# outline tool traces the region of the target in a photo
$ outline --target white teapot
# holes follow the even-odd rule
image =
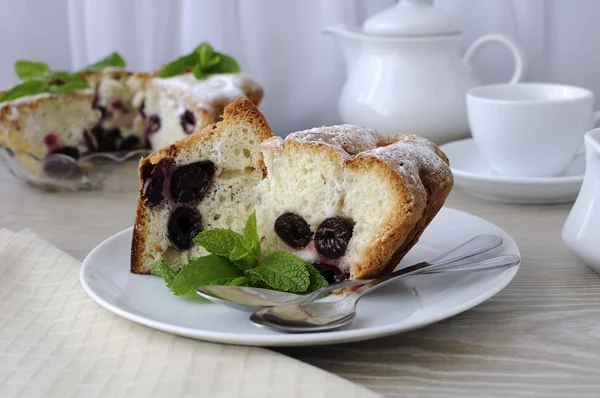
[[[433,7],[427,0],[400,0],[397,5],[368,19],[362,28],[339,26],[325,28],[324,32],[335,36],[341,43],[348,69],[348,77],[339,99],[339,112],[343,122],[374,128],[384,133],[415,133],[438,143],[454,140],[468,135],[468,126],[465,93],[479,83],[471,74],[470,62],[475,52],[485,44],[495,42],[508,46],[515,60],[515,69],[510,81],[512,83],[519,81],[523,73],[525,61],[519,44],[507,37],[495,34],[483,36],[472,44],[461,57],[461,34],[455,21],[449,14]]]
[[[562,234],[563,241],[570,251],[582,259],[588,265],[600,273],[600,127],[585,134],[586,168],[582,187],[575,203],[563,227]]]

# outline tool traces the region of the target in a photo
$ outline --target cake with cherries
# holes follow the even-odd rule
[[[212,74],[203,79],[196,79],[191,73],[165,78],[160,78],[144,73],[137,73],[111,68],[96,72],[82,72],[82,76],[91,87],[67,93],[42,93],[0,103],[0,145],[6,147],[33,175],[41,175],[52,170],[46,170],[45,158],[50,154],[62,154],[77,159],[85,154],[145,148],[159,149],[189,135],[197,129],[217,121],[225,105],[240,97],[248,98],[257,105],[263,96],[262,88],[249,76],[243,73],[225,74]]]
[[[201,231],[214,228],[225,228],[241,232],[247,218],[255,209],[254,188],[264,176],[264,166],[261,150],[261,143],[272,136],[271,130],[264,117],[249,99],[239,99],[224,108],[222,121],[205,127],[195,133],[160,150],[141,160],[139,167],[140,186],[131,255],[131,272],[144,274],[149,273],[151,264],[158,260],[162,260],[173,269],[179,269],[194,257],[207,254],[201,247],[194,245],[193,238]]]
[[[288,251],[311,263],[332,283],[348,279],[367,279],[393,270],[406,253],[415,245],[423,231],[441,208],[453,185],[453,178],[445,154],[428,140],[412,135],[387,136],[370,129],[347,125],[316,128],[292,134],[285,139],[276,136],[264,142],[262,148],[267,174],[257,188],[257,221],[263,254],[279,250]]]
[[[166,78],[147,79],[144,89],[140,91],[134,99],[134,105],[140,112],[145,119],[145,133],[152,149],[160,149],[190,134],[196,129],[217,121],[223,113],[225,106],[231,103],[238,97],[247,98],[257,106],[263,97],[263,89],[248,75],[243,73],[229,74],[214,74],[200,80],[190,73]]]
[[[347,125],[317,128],[292,134],[285,138],[273,137],[265,119],[249,100],[239,100],[225,108],[223,120],[142,160],[139,170],[140,193],[132,247],[131,272],[149,274],[151,265],[158,259],[177,271],[191,259],[208,254],[192,240],[199,232],[213,228],[225,228],[240,232],[248,215],[255,209],[262,256],[277,251],[288,251],[314,265],[331,284],[350,279],[371,278],[393,270],[406,253],[414,246],[425,229],[443,205],[453,185],[453,178],[446,155],[430,141],[414,135],[382,135],[370,129]]]

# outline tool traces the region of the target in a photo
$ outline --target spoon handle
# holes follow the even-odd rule
[[[443,254],[426,261],[433,266],[439,266],[465,259],[493,249],[503,244],[503,241],[501,237],[493,235],[478,235],[453,249]]]
[[[503,241],[501,237],[493,235],[478,235],[449,251],[426,262],[417,264],[416,265],[422,264],[429,265],[433,267],[441,267],[488,251],[502,245]],[[364,285],[373,281],[375,279],[357,280],[347,281],[336,284],[329,285],[303,297],[302,302],[311,302],[324,294],[330,293],[335,290],[341,289],[352,286]],[[389,276],[392,277],[397,273],[411,267],[407,267],[402,270],[396,271]]]
[[[354,305],[363,296],[390,282],[412,275],[421,274],[457,272],[474,271],[507,267],[516,265],[520,263],[520,257],[515,255],[506,255],[480,261],[476,261],[471,263],[454,265],[447,265],[443,267],[432,267],[429,263],[425,262],[419,263],[409,267],[404,268],[384,277],[376,279],[362,286],[351,294],[346,297],[346,300],[354,301]]]
[[[446,273],[454,273],[478,271],[502,268],[519,264],[520,260],[519,256],[513,255],[504,255],[496,257],[470,263],[466,263],[439,268],[433,267],[427,268],[418,273],[418,275]]]

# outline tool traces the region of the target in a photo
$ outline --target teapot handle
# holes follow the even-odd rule
[[[518,82],[522,79],[525,67],[526,61],[523,51],[518,43],[514,40],[506,36],[498,34],[490,34],[481,37],[472,43],[468,48],[463,57],[463,61],[469,66],[471,66],[471,60],[473,56],[483,45],[494,42],[505,45],[512,53],[514,60],[514,71],[510,80],[509,83],[513,84]]]

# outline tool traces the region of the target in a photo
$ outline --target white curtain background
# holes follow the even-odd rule
[[[81,0],[0,0],[0,88],[10,87],[17,81],[12,69],[15,59],[45,60],[53,68],[77,69],[115,50],[124,55],[130,69],[152,70],[190,50],[201,41],[208,41],[218,50],[232,55],[238,59],[244,71],[251,73],[264,87],[266,94],[261,107],[277,134],[284,135],[293,131],[320,125],[338,123],[337,98],[346,74],[341,53],[334,40],[321,34],[321,27],[336,23],[361,24],[368,15],[393,4],[393,0]],[[496,32],[507,34],[521,41],[529,60],[526,80],[557,82],[588,87],[600,96],[600,49],[597,44],[600,33],[600,0],[435,0],[436,5],[455,13],[463,28],[465,46],[480,35]],[[487,46],[477,55],[475,70],[483,84],[508,80],[512,69],[512,60],[507,51],[499,47]]]

